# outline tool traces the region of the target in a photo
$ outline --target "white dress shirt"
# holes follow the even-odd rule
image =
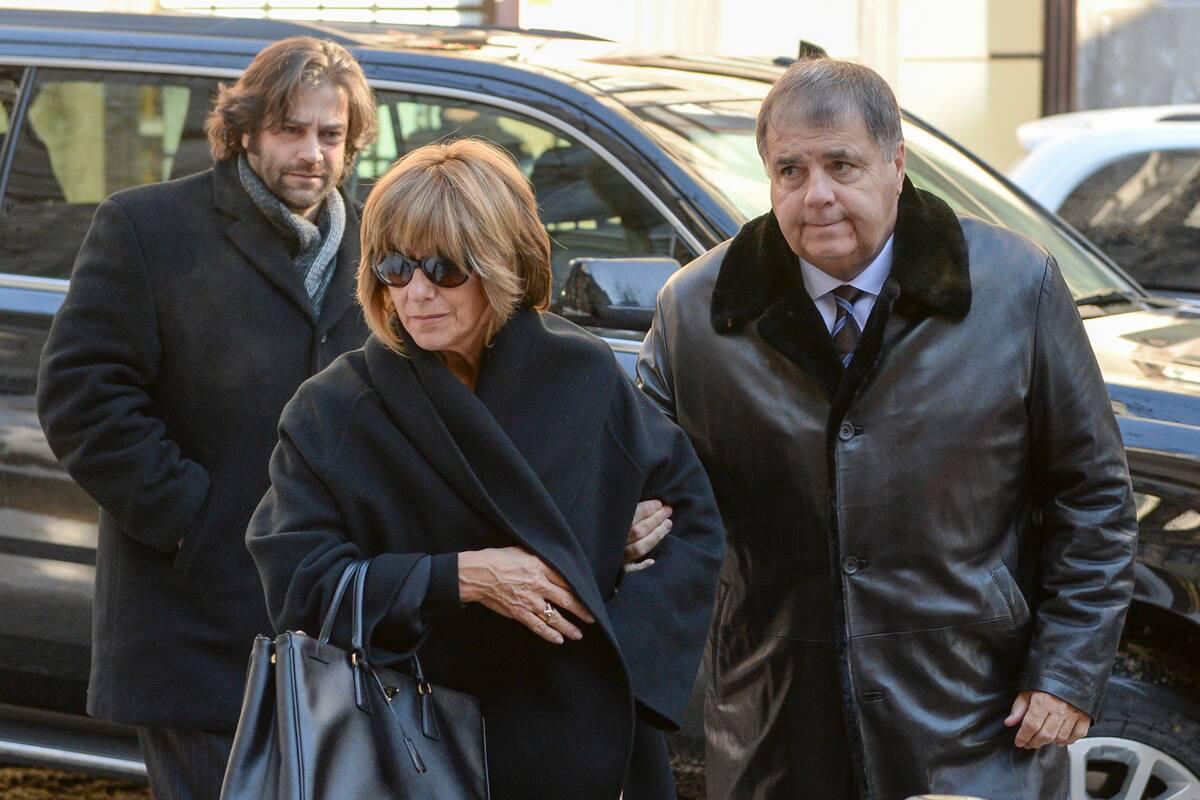
[[[860,330],[865,330],[867,321],[891,269],[892,261],[893,236],[889,236],[880,252],[868,267],[848,283],[863,292],[854,304],[854,316]],[[832,331],[836,318],[836,305],[832,291],[845,283],[840,279],[832,276],[800,258],[801,268],[805,287],[812,298],[825,323],[827,330]]]

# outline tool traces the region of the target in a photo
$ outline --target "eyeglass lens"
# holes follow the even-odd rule
[[[432,283],[443,288],[453,288],[463,284],[468,279],[468,270],[464,269],[454,262],[431,256],[421,261],[414,260],[397,253],[392,253],[374,268],[377,276],[386,285],[404,287],[410,283],[417,269],[421,269]]]

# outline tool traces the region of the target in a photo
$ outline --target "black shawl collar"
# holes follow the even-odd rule
[[[577,458],[604,423],[612,386],[596,385],[603,375],[614,377],[615,370],[596,369],[596,362],[579,351],[583,335],[564,327],[549,331],[546,319],[534,311],[521,311],[504,326],[485,355],[477,388],[474,393],[453,376],[437,356],[407,341],[410,359],[395,355],[372,336],[364,349],[371,381],[397,427],[460,495],[519,543],[560,572],[615,644],[615,635],[605,612],[604,599],[580,543],[559,509],[568,508],[575,483],[570,480],[570,461]]]
[[[314,316],[312,304],[283,237],[255,205],[240,183],[235,158],[215,163],[213,170],[214,204],[219,212],[228,219],[226,236],[234,246],[266,279],[272,286],[291,300],[320,331],[329,330],[354,304],[355,278],[358,264],[359,244],[359,222],[356,204],[343,193],[346,219],[341,246],[337,252],[335,270],[323,302],[319,320]]]
[[[722,262],[711,302],[711,322],[718,335],[734,334],[755,319],[761,339],[815,378],[830,401],[848,404],[847,392],[852,392],[869,373],[884,347],[893,311],[913,322],[934,315],[961,320],[968,313],[972,299],[966,241],[955,213],[939,197],[915,188],[906,176],[898,206],[891,273],[866,327],[849,370],[843,370],[823,321],[804,286],[797,256],[791,251],[772,211],[746,224],[730,244]]]

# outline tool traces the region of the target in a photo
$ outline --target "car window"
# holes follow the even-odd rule
[[[1075,241],[1061,226],[1034,210],[1028,202],[945,139],[915,123],[906,121],[904,128],[908,154],[907,173],[915,184],[940,196],[956,210],[1010,228],[1038,242],[1055,256],[1074,297],[1135,289],[1128,281]],[[690,167],[744,219],[751,219],[769,209],[769,183],[755,144],[756,117],[762,99],[714,100],[691,99],[686,103],[652,102],[645,96],[636,104],[623,97],[632,111],[646,122],[650,133],[672,154]],[[758,91],[764,95],[768,86],[759,83]]]
[[[39,277],[66,278],[98,203],[117,190],[188,175],[212,164],[202,126],[216,85],[213,79],[85,71],[40,69],[33,84],[31,99],[19,132],[0,222],[0,272]]]
[[[397,158],[416,148],[435,141],[472,136],[481,137],[507,149],[534,188],[542,220],[551,238],[554,311],[572,259],[579,257],[623,258],[628,257],[672,257],[684,263],[696,255],[686,248],[671,224],[617,171],[591,149],[540,122],[483,104],[412,94],[379,91],[379,136],[375,144],[361,155],[357,171],[359,199],[364,199],[371,185]]]
[[[1200,291],[1200,270],[1196,269],[1200,247],[1200,149],[1152,151],[1134,154],[1107,165],[1091,175],[1077,186],[1064,201],[1059,213],[1139,280],[1149,287]]]
[[[1048,215],[1041,214],[1009,187],[945,140],[916,124],[905,124],[905,135],[908,151],[907,171],[914,183],[942,197],[958,211],[974,215],[1022,234],[1043,246],[1054,256],[1073,295],[1079,297],[1113,291],[1132,291],[1136,288],[1118,273],[1073,240],[1063,227],[1053,223]]]
[[[650,128],[665,148],[690,165],[715,189],[725,196],[747,220],[757,216],[770,206],[769,186],[755,139],[756,120],[761,98],[744,100],[693,101],[678,103],[645,103],[635,108],[636,113]]]

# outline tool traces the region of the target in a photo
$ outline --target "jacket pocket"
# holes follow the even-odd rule
[[[996,589],[1003,600],[1014,627],[1018,630],[1023,629],[1030,620],[1030,611],[1026,600],[1018,585],[1003,561],[991,569],[991,578]]]
[[[213,503],[213,489],[210,484],[209,493],[187,530],[182,537],[173,562],[173,571],[182,576],[187,576],[192,572],[194,563],[199,555],[205,548],[205,541],[208,537],[208,530],[211,526],[209,520],[211,516],[210,507]]]

